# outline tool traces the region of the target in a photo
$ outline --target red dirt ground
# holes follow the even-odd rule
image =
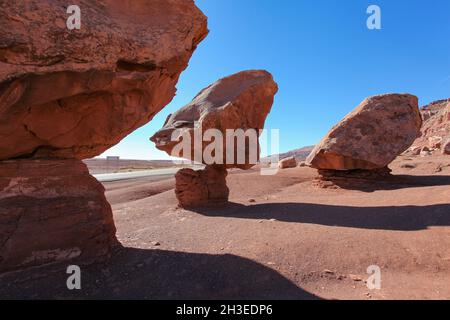
[[[108,262],[82,268],[82,290],[75,292],[66,290],[65,266],[54,266],[3,276],[0,280],[0,298],[85,298],[215,299],[450,299],[450,161],[448,155],[422,158],[401,156],[391,166],[394,174],[399,175],[400,183],[373,186],[364,190],[322,189],[315,187],[312,181],[317,172],[309,168],[297,168],[280,171],[277,176],[261,176],[257,170],[246,172],[238,171],[229,175],[228,182],[231,192],[229,205],[221,208],[206,208],[193,211],[178,209],[173,190],[173,179],[151,183],[144,180],[110,183],[106,184],[107,196],[113,207],[118,239],[122,245]],[[381,267],[381,290],[369,290],[364,282],[368,277],[366,270],[371,264]]]

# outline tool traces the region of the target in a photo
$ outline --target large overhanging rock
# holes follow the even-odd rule
[[[76,2],[81,10],[81,30],[67,30],[66,25],[68,2],[60,0],[26,0],[22,1],[0,1],[0,272],[77,258],[82,262],[88,262],[107,256],[116,241],[111,209],[104,196],[104,189],[89,173],[80,160],[98,155],[117,143],[129,133],[146,123],[173,98],[180,73],[185,69],[196,46],[208,34],[206,18],[191,0],[81,0]]]
[[[27,0],[23,1],[5,1],[0,3],[0,160],[21,157],[56,157],[84,159],[98,155],[117,143],[134,130],[150,121],[175,95],[175,86],[181,72],[185,69],[196,46],[207,35],[207,19],[191,0],[129,0],[125,1],[107,0],[82,0],[77,2],[81,10],[81,30],[69,30],[66,26],[68,2],[60,0]]]
[[[317,145],[307,159],[307,165],[322,170],[376,170],[384,168],[411,145],[419,135],[422,122],[418,107],[418,98],[408,94],[387,94],[367,98],[353,111],[342,120],[338,125],[334,126],[321,142]]]
[[[226,183],[227,168],[249,169],[256,164],[259,159],[259,144],[258,137],[272,106],[278,88],[270,73],[260,70],[244,71],[222,79],[202,90],[191,103],[182,108],[168,118],[164,127],[151,138],[157,148],[166,152],[170,155],[206,164],[206,169],[196,172],[190,169],[181,170],[176,176],[176,193],[180,206],[188,207],[223,203],[227,201],[229,192]],[[227,129],[231,134],[239,130],[238,139],[234,139],[233,147],[227,137]],[[212,130],[220,134],[212,138],[207,136]],[[250,133],[248,140],[242,133]],[[208,154],[207,149],[213,150]],[[222,142],[217,144],[217,139]]]
[[[155,143],[157,148],[171,155],[202,163],[206,165],[217,164],[224,164],[228,168],[235,168],[248,169],[255,165],[259,159],[259,143],[257,139],[251,143],[248,139],[245,144],[240,144],[235,139],[234,148],[227,144],[227,130],[254,133],[259,137],[259,130],[263,130],[265,121],[271,109],[278,88],[271,74],[262,70],[252,70],[241,72],[219,80],[201,91],[190,103],[168,117],[164,127],[150,139]],[[203,156],[205,149],[215,143],[215,139],[206,139],[206,133],[211,129],[220,131],[222,138],[223,152],[219,153],[219,147],[215,151],[213,163]],[[176,148],[182,142],[186,143],[186,138],[188,138],[187,148]],[[196,143],[195,133],[201,135],[201,141]],[[246,156],[241,158],[246,161],[239,161],[237,154]],[[256,158],[251,156],[256,154]]]

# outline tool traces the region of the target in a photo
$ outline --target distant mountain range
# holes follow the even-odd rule
[[[316,146],[306,146],[301,148],[282,153],[278,155],[280,160],[283,159],[294,156],[297,160],[298,161],[304,161],[313,149]],[[266,157],[261,159],[261,162],[266,162],[270,160],[270,157]]]

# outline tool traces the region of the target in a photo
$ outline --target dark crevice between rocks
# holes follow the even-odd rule
[[[118,60],[116,64],[116,70],[120,72],[120,71],[137,72],[148,72],[153,71],[157,69],[157,67],[154,61],[149,61],[141,63],[131,62],[133,61],[122,60]]]

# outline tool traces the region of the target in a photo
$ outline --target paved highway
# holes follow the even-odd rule
[[[92,175],[100,182],[111,182],[127,180],[143,178],[155,178],[151,180],[164,180],[162,179],[173,177],[180,168],[168,168],[166,169],[157,169],[142,171],[125,172],[117,173],[98,174]]]

